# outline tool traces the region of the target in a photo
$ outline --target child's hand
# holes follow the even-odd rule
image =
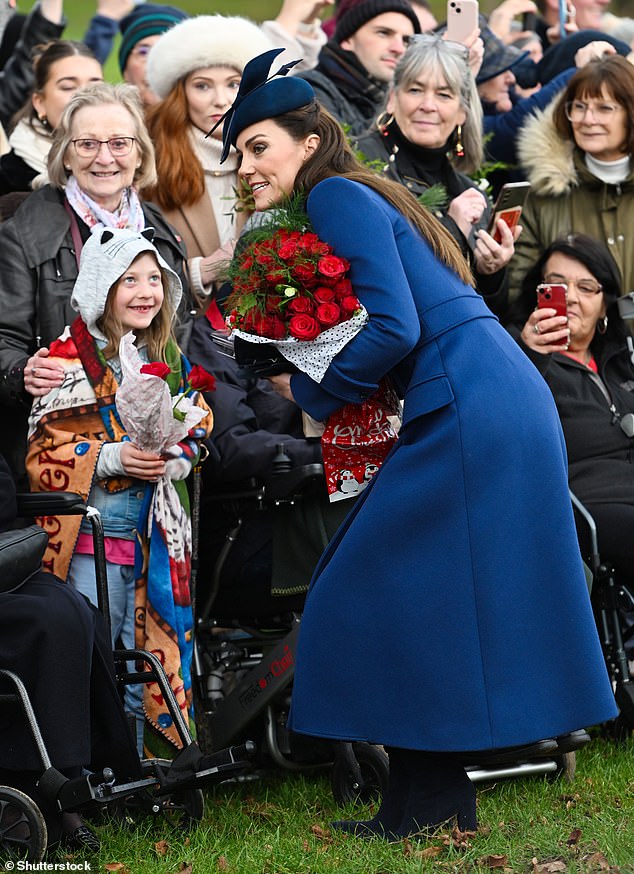
[[[122,442],[121,447],[120,460],[125,473],[128,476],[149,481],[157,481],[165,474],[166,468],[166,462],[160,456],[141,450],[137,446],[130,442]]]

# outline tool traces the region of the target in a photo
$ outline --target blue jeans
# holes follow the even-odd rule
[[[113,647],[119,638],[124,649],[135,648],[135,582],[134,567],[106,562]],[[94,557],[88,554],[75,554],[72,559],[68,575],[68,582],[97,606],[97,590]],[[143,700],[143,684],[125,685],[124,696],[125,710],[135,716],[138,755],[143,755],[143,731],[144,723]],[[129,668],[134,670],[134,666],[130,663]]]

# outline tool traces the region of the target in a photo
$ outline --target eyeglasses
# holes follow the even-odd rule
[[[591,104],[581,101],[572,101],[565,104],[565,112],[567,119],[573,122],[580,122],[584,120],[589,111],[596,122],[606,122],[610,120],[615,116],[616,112],[622,109],[620,105],[606,102]]]
[[[137,139],[133,137],[116,137],[104,141],[87,138],[71,139],[77,153],[81,157],[93,157],[97,155],[101,146],[105,144],[113,157],[122,157],[126,156],[131,152],[132,146]]]
[[[575,286],[577,290],[580,294],[591,296],[597,294],[603,290],[603,286],[596,280],[592,279],[584,279],[576,280],[567,278],[560,275],[551,273],[545,276],[543,282],[550,284],[564,284],[568,286]]]

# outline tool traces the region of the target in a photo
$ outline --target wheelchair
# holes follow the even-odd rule
[[[114,811],[133,808],[186,825],[202,817],[203,811],[202,787],[221,782],[244,771],[255,747],[250,741],[215,751],[213,755],[204,755],[191,735],[160,661],[151,653],[141,650],[114,650],[116,677],[119,684],[156,682],[163,695],[181,740],[182,748],[173,760],[142,759],[137,777],[119,784],[113,770],[107,767],[99,772],[68,779],[52,765],[29,695],[19,676],[14,672],[0,668],[0,707],[19,707],[36,748],[41,764],[41,776],[37,784],[42,794],[60,813],[101,807]],[[38,862],[44,858],[48,844],[46,821],[38,806],[30,796],[10,786],[0,786],[0,861],[15,860]],[[103,527],[97,511],[83,503],[80,496],[69,493],[37,493],[17,496],[19,516],[82,514],[90,521],[93,533],[99,604],[107,630],[110,635]],[[46,533],[35,524],[25,530],[23,538],[11,538],[6,550],[0,545],[0,569],[14,577],[24,566],[25,540],[33,540],[29,571],[27,577],[38,571],[47,540]],[[144,663],[146,670],[130,673],[125,666],[132,660]]]
[[[195,614],[195,639],[192,672],[197,730],[202,749],[208,753],[252,736],[259,752],[251,761],[253,771],[275,768],[295,772],[329,768],[333,796],[339,804],[371,801],[381,795],[387,784],[389,764],[384,748],[363,742],[347,743],[306,737],[289,731],[286,725],[292,694],[292,685],[302,605],[297,599],[269,596],[268,608],[261,604],[255,616],[236,585],[232,601],[225,591],[220,598],[222,573],[246,523],[260,512],[275,512],[278,507],[297,506],[311,490],[323,488],[323,467],[317,463],[298,468],[284,466],[267,478],[231,492],[220,492],[207,497],[207,511],[218,514],[220,505],[231,520],[213,565],[211,585],[204,596],[198,591]],[[591,740],[584,730],[559,738],[547,739],[526,747],[469,754],[466,769],[472,782],[488,782],[508,778],[548,775],[573,780],[576,762],[575,751]]]
[[[615,721],[605,727],[607,733],[617,738],[627,737],[634,729],[634,682],[631,677],[626,646],[634,640],[634,624],[627,625],[624,615],[634,613],[634,588],[631,581],[618,580],[613,563],[608,559],[602,558],[599,552],[597,526],[593,516],[578,498],[571,492],[571,498],[576,515],[587,528],[590,542],[590,553],[584,556],[592,575],[591,602],[608,673],[614,692],[616,702],[620,712]]]

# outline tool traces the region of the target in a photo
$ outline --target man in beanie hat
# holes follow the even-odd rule
[[[312,85],[319,102],[343,124],[347,125],[352,135],[359,135],[368,128],[379,113],[397,62],[405,51],[409,37],[421,32],[420,23],[410,3],[405,0],[339,0],[336,27],[333,37],[321,50],[317,67],[302,76]]]

